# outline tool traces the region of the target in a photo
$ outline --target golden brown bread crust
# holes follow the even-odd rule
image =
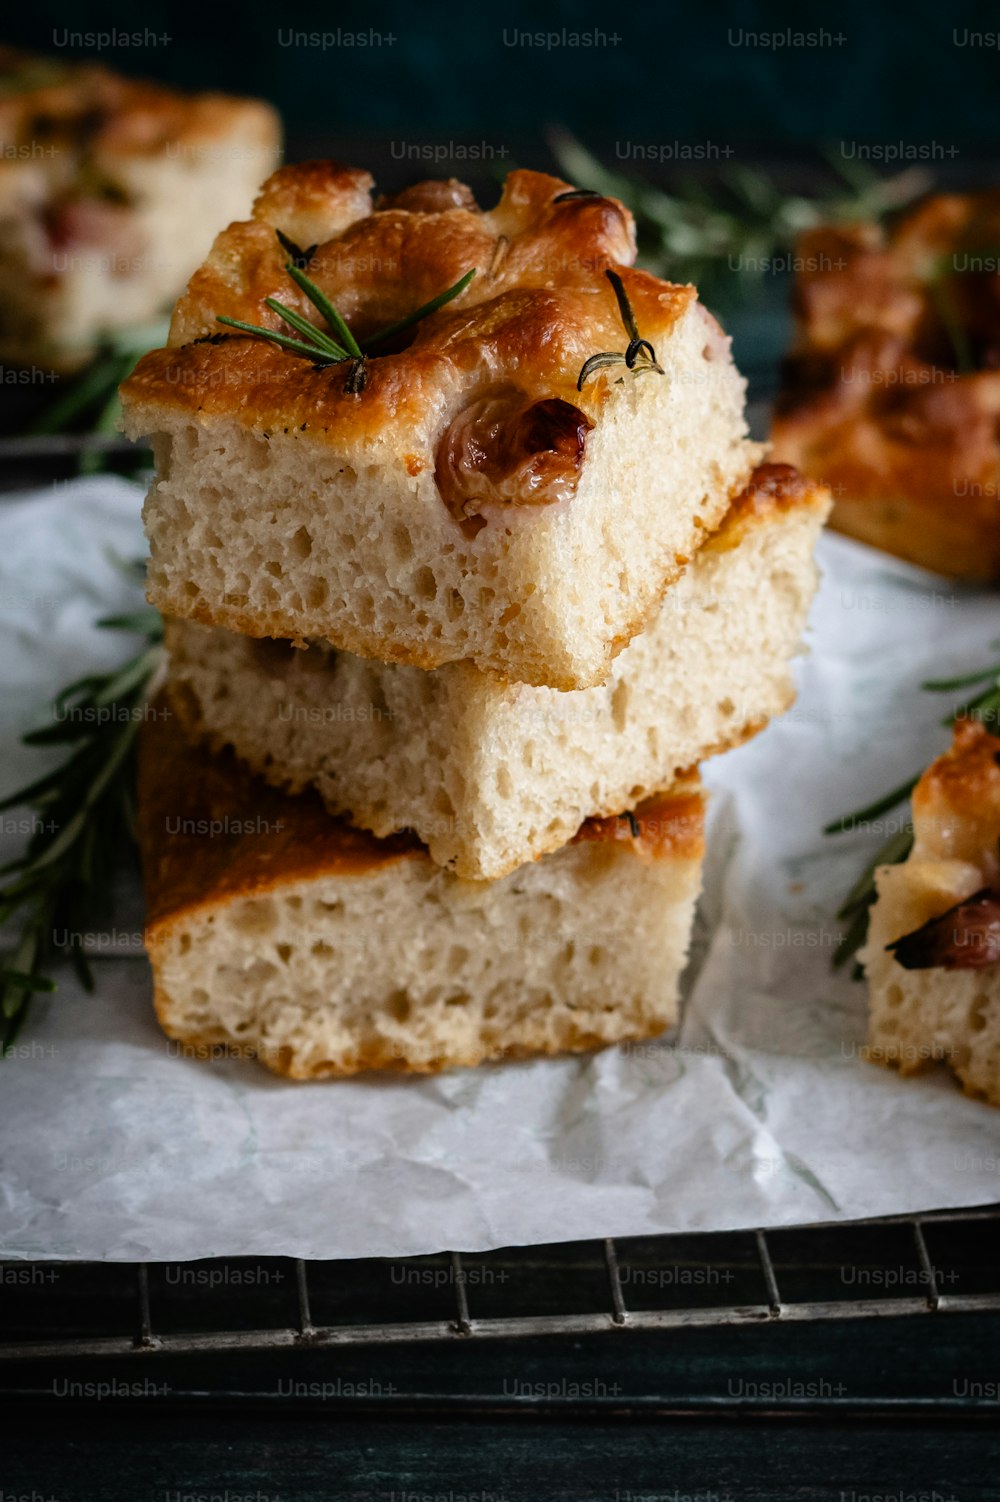
[[[654,794],[642,802],[631,814],[587,818],[570,843],[627,841],[640,854],[654,858],[700,859],[704,853],[704,807],[697,771],[693,770],[681,776],[670,790]]]
[[[420,855],[419,842],[402,834],[382,840],[328,816],[318,798],[308,792],[291,798],[252,778],[231,754],[212,756],[195,751],[187,741],[165,695],[155,702],[140,736],[137,798],[139,843],[142,852],[149,928],[155,931],[159,924],[207,903],[269,890],[284,879],[324,874],[359,874],[401,858]]]
[[[821,228],[808,232],[798,244],[800,270],[795,295],[797,330],[772,430],[775,456],[830,484],[836,498],[831,523],[841,530],[945,575],[989,582],[1000,579],[1000,309],[997,254],[1000,243],[1000,192],[932,197],[888,231],[869,224]]]
[[[168,348],[147,354],[121,390],[132,431],[155,424],[163,412],[233,417],[259,430],[303,428],[344,453],[362,449],[391,422],[399,433],[423,427],[479,375],[494,390],[510,385],[532,397],[563,398],[593,416],[607,398],[608,377],[597,376],[578,394],[575,383],[584,361],[600,349],[623,350],[627,341],[606,269],[620,270],[641,331],[655,346],[696,299],[695,289],[667,284],[630,266],[636,252],[631,214],[613,198],[564,198],[570,185],[539,172],[511,172],[499,204],[488,213],[471,206],[460,184],[423,184],[373,210],[369,175],[330,163],[308,163],[282,169],[266,183],[254,207],[254,219],[225,230],[176,309]],[[283,320],[264,304],[274,296],[314,322],[319,315],[283,270],[288,258],[274,234],[278,228],[306,251],[316,243],[307,272],[338,308],[360,340],[415,310],[475,268],[477,275],[459,298],[418,324],[405,348],[369,359],[367,384],[359,396],[346,392],[344,366],[314,367],[308,360],[254,336],[221,337],[217,314],[278,330]],[[444,200],[449,206],[428,211],[406,205]],[[706,340],[716,333],[706,313]]]
[[[230,753],[214,754],[189,744],[165,694],[155,701],[139,735],[138,827],[147,903],[147,931],[150,942],[182,915],[232,899],[268,892],[285,882],[328,875],[357,876],[404,858],[429,859],[421,843],[405,833],[381,839],[327,813],[315,793],[284,794],[248,772]],[[637,808],[632,818],[589,819],[577,834],[576,840],[627,841],[644,858],[699,858],[703,851],[703,812],[697,773],[690,773],[669,792],[654,795]]]
[[[707,539],[703,546],[717,552],[726,552],[736,548],[755,527],[766,524],[779,512],[789,513],[795,510],[813,510],[827,512],[830,504],[829,490],[821,482],[808,478],[790,464],[768,462],[757,465],[745,487],[734,497],[726,514],[717,530]]]
[[[447,1055],[421,1062],[402,1058],[390,1042],[358,1047],[350,1065],[340,1066],[334,1061],[327,1060],[313,1068],[295,1063],[290,1048],[240,1047],[221,1030],[198,1033],[178,1029],[172,1020],[170,999],[157,988],[154,992],[154,1006],[159,1024],[166,1035],[181,1045],[181,1052],[186,1056],[201,1059],[217,1056],[240,1057],[257,1061],[279,1076],[298,1081],[350,1078],[369,1071],[407,1075],[430,1075],[461,1068],[474,1068],[491,1063],[511,1062],[542,1057],[557,1057],[606,1049],[609,1041],[599,1033],[579,1027],[573,1040],[550,1044],[540,1040],[530,1046],[506,1045],[487,1051],[478,1048],[465,1054],[452,1048]],[[628,1042],[630,1046],[662,1036],[669,1024],[658,1023],[645,1028],[630,1024]]]
[[[156,83],[123,77],[98,64],[37,57],[8,47],[0,47],[0,142],[3,148],[0,173],[32,158],[31,145],[45,143],[50,162],[62,155],[77,157],[84,149],[91,160],[156,155],[173,146],[197,146],[228,132],[237,117],[257,116],[270,133],[276,128],[274,112],[262,102],[215,93],[188,95]]]
[[[244,211],[260,179],[278,159],[281,138],[279,117],[265,102],[213,94],[186,95],[160,85],[124,78],[97,64],[38,58],[0,47],[0,261],[3,313],[0,319],[0,358],[11,364],[40,363],[66,374],[86,363],[112,330],[158,319],[175,298],[210,244],[214,213],[223,222]]]
[[[914,858],[925,857],[966,861],[981,868],[986,880],[995,880],[998,874],[998,842],[1000,838],[1000,737],[991,734],[979,720],[967,718],[956,721],[952,746],[927,768],[915,787],[912,800],[915,838]]]

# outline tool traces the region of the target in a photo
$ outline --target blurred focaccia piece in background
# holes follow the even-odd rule
[[[97,64],[41,58],[0,47],[0,361],[67,372],[87,362],[106,335],[126,326],[145,324],[169,309],[209,250],[217,232],[249,211],[255,192],[280,157],[280,124],[276,112],[264,102],[212,93],[189,95],[149,82],[126,79]]]
[[[985,583],[1000,579],[1000,191],[933,196],[887,229],[868,223],[812,229],[798,243],[799,270],[794,298],[796,329],[773,425],[774,457],[831,486],[835,500],[831,523],[835,528],[941,574]]]

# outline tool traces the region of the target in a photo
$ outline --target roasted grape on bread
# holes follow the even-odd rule
[[[463,659],[512,680],[566,690],[603,683],[615,655],[643,628],[751,472],[759,450],[746,440],[743,382],[732,364],[728,341],[691,287],[673,286],[635,268],[632,216],[616,200],[578,193],[558,179],[525,170],[510,174],[498,206],[483,212],[458,182],[424,182],[392,199],[373,202],[369,175],[319,161],[282,169],[265,184],[250,220],[223,232],[177,307],[167,348],[147,355],[122,389],[128,431],[153,436],[158,468],[145,507],[151,601],[169,615],[258,637],[320,638],[357,655],[428,668]],[[219,322],[220,316],[299,340],[310,325],[368,352],[366,359],[322,360]],[[475,271],[453,300],[383,341],[381,335]],[[346,321],[346,332],[326,319],[292,273],[301,271]]]

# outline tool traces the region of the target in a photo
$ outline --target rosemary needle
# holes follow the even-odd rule
[[[816,195],[783,192],[763,171],[724,166],[706,181],[688,176],[669,191],[640,175],[609,170],[566,130],[550,131],[549,142],[561,172],[568,179],[602,195],[619,199],[633,212],[637,228],[640,265],[669,280],[697,284],[703,301],[717,304],[736,300],[775,268],[775,257],[787,255],[802,232],[817,225],[883,218],[889,212],[910,203],[930,186],[929,174],[918,168],[885,179],[864,164],[846,163],[830,154],[829,163],[837,176],[833,188]]]
[[[32,995],[56,989],[47,971],[52,962],[57,928],[68,933],[67,952],[83,985],[89,990],[94,982],[83,950],[83,931],[98,899],[105,899],[125,846],[133,841],[133,794],[135,738],[146,709],[149,690],[162,662],[162,622],[157,612],[148,610],[98,621],[101,627],[145,635],[144,649],[126,663],[108,673],[87,675],[64,688],[53,702],[53,723],[23,736],[24,744],[36,747],[63,744],[72,748],[55,768],[0,801],[0,810],[26,805],[37,811],[25,852],[0,871],[9,881],[0,890],[0,922],[19,919],[20,927],[9,962],[0,962],[0,1051],[9,1052],[24,1021]]]
[[[420,321],[462,294],[477,273],[475,268],[468,271],[457,282],[403,318],[368,337],[363,349],[334,304],[303,269],[316,250],[315,245],[304,253],[280,231],[275,231],[279,242],[290,258],[285,267],[287,273],[325,320],[335,337],[313,324],[305,317],[273,297],[265,299],[266,306],[278,315],[302,337],[297,339],[274,330],[219,314],[216,321],[239,331],[267,339],[296,354],[304,355],[318,365],[349,364],[344,389],[350,394],[359,394],[364,388],[367,377],[366,358],[374,346],[391,338]]]
[[[611,269],[607,269],[605,274],[614,291],[622,324],[629,337],[629,343],[625,352],[600,352],[588,358],[582,366],[577,379],[577,390],[581,392],[587,379],[597,371],[614,365],[623,364],[636,375],[648,370],[664,374],[657,360],[652,344],[640,336],[633,310],[621,277]]]

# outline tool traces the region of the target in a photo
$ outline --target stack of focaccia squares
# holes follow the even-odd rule
[[[153,437],[157,468],[146,505],[150,599],[167,617],[168,677],[161,709],[144,727],[139,792],[157,1012],[166,1032],[190,1046],[241,1048],[296,1079],[377,1068],[423,1071],[649,1038],[673,1024],[700,878],[704,811],[698,762],[751,736],[792,701],[791,671],[816,579],[811,553],[829,498],[786,466],[766,465],[745,432],[744,389],[724,336],[691,287],[670,285],[634,267],[634,225],[621,204],[536,172],[514,171],[491,212],[456,181],[425,182],[373,203],[369,175],[327,162],[283,168],[265,183],[250,221],[226,229],[176,309],[168,347],[146,356],[122,390],[128,431]]]

